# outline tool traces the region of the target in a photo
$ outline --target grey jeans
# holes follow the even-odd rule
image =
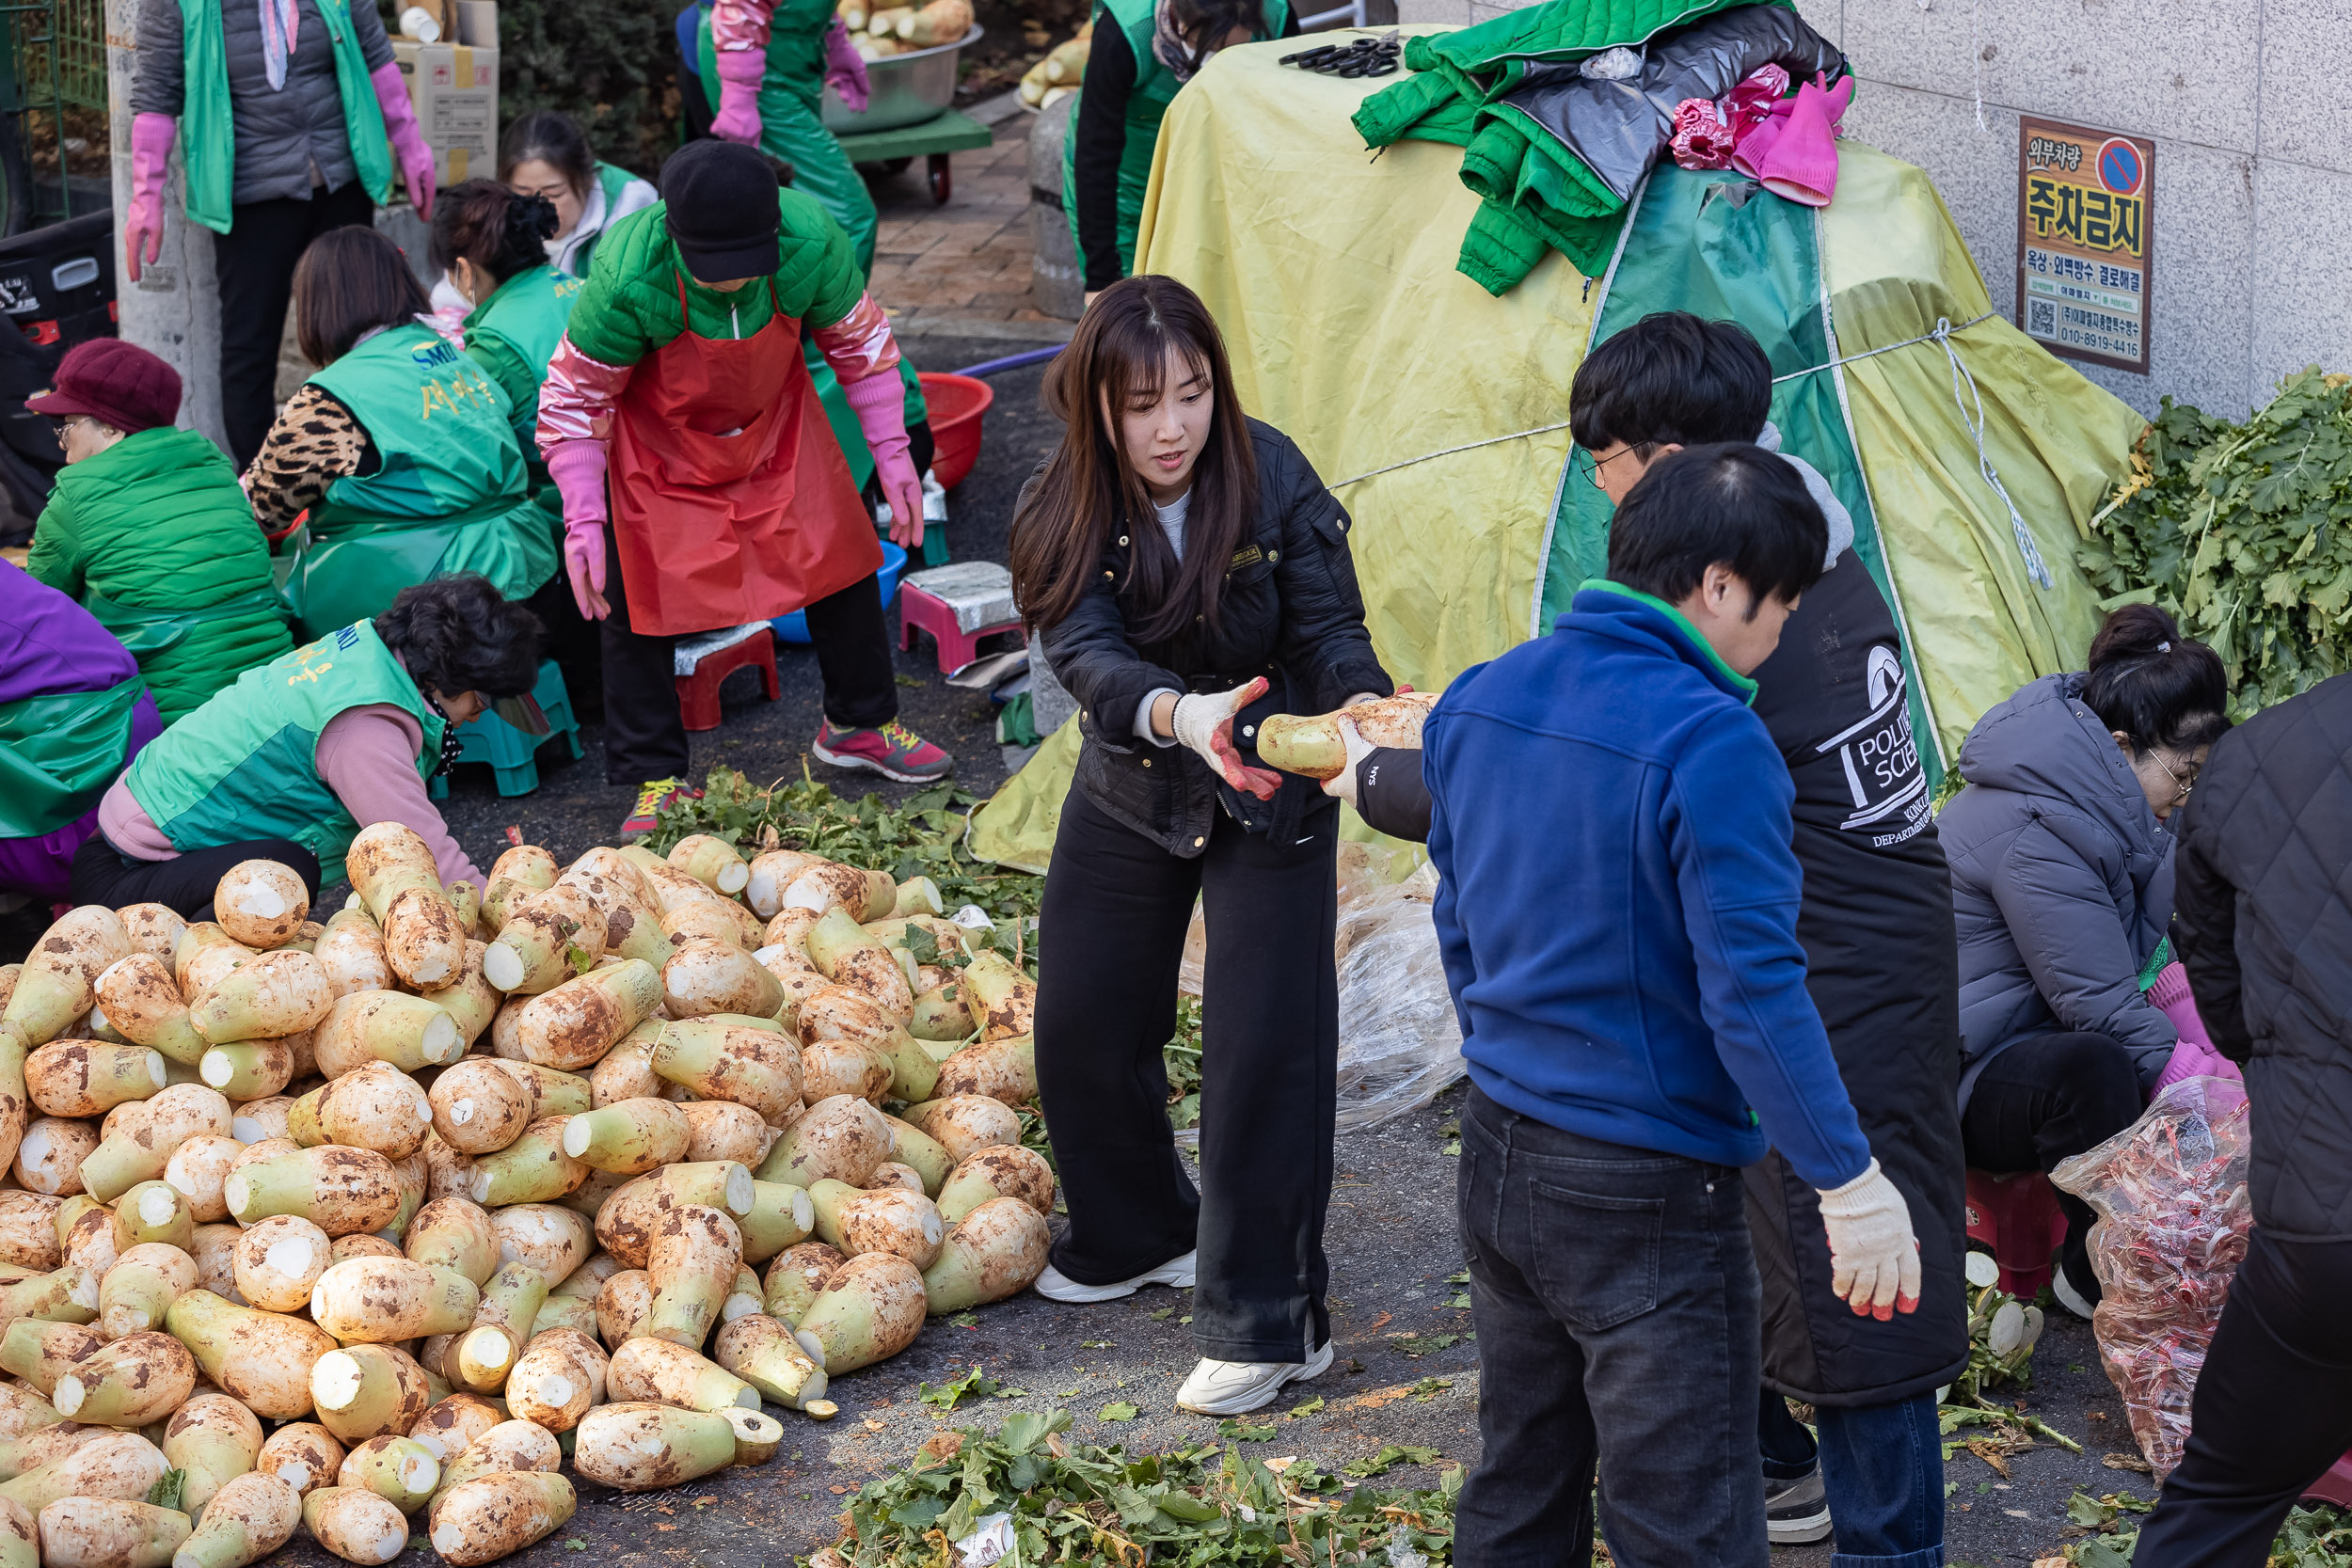
[[[1600,1527],[1620,1568],[1764,1568],[1769,1557],[1754,1393],[1761,1374],[1758,1288],[1738,1169],[1581,1137],[1508,1111],[1473,1087],[1462,1119],[1458,1200],[1479,1354],[1482,1461],[1467,1480],[1457,1507],[1454,1560],[1483,1568],[1580,1568],[1591,1560],[1594,1479],[1598,1472]]]

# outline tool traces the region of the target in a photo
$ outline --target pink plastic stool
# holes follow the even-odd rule
[[[978,641],[993,634],[1017,630],[1021,625],[1018,617],[975,627],[968,632],[961,628],[954,608],[935,594],[910,582],[901,584],[898,596],[901,618],[901,648],[914,648],[917,630],[930,632],[937,643],[939,670],[950,673],[974,660]]]
[[[2024,1299],[2031,1299],[2051,1277],[2053,1254],[2068,1235],[2068,1221],[2058,1206],[2056,1191],[2042,1173],[2030,1173],[1997,1177],[1972,1168],[1966,1172],[1966,1230],[1969,1238],[1989,1247],[2001,1271],[1998,1285],[2006,1292]]]
[[[727,674],[740,668],[755,667],[760,671],[765,698],[772,703],[781,697],[772,630],[763,626],[754,636],[702,657],[691,674],[674,677],[684,726],[690,733],[716,729],[723,723],[719,691]]]

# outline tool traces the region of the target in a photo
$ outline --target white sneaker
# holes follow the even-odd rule
[[[1301,1363],[1246,1363],[1202,1358],[1179,1390],[1176,1402],[1181,1409],[1214,1417],[1237,1416],[1269,1404],[1288,1382],[1311,1380],[1329,1369],[1335,1356],[1328,1340]]]
[[[2061,1265],[2053,1269],[2050,1281],[2053,1294],[2059,1305],[2075,1317],[2087,1322],[2092,1320],[2094,1307],[2073,1284]]]
[[[1189,1289],[1195,1285],[1196,1252],[1191,1251],[1124,1281],[1097,1286],[1076,1283],[1049,1263],[1032,1286],[1038,1294],[1055,1301],[1076,1304],[1096,1303],[1124,1298],[1145,1285],[1164,1285],[1178,1289]]]

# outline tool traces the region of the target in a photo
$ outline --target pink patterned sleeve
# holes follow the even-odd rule
[[[843,385],[896,369],[901,357],[886,314],[868,293],[861,295],[855,307],[838,322],[816,328],[812,337]]]
[[[605,365],[577,349],[566,334],[553,355],[541,390],[535,439],[543,454],[564,440],[588,439],[602,443],[610,439],[613,410],[635,368]]]
[[[769,45],[774,0],[717,0],[712,8],[711,25],[715,51],[722,54],[747,50],[764,53]]]

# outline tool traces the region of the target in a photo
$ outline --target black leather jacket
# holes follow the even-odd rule
[[[1358,693],[1390,694],[1394,688],[1373,650],[1347,542],[1351,520],[1290,437],[1255,420],[1249,421],[1260,479],[1258,510],[1221,590],[1219,623],[1165,644],[1138,645],[1129,635],[1124,588],[1132,551],[1123,530],[1104,552],[1095,587],[1062,622],[1041,630],[1041,649],[1056,677],[1077,701],[1084,741],[1075,784],[1104,812],[1182,858],[1200,854],[1219,806],[1254,832],[1296,834],[1307,813],[1328,803],[1316,782],[1289,774],[1273,800],[1263,802],[1225,785],[1189,748],[1154,746],[1136,735],[1137,705],[1157,689],[1198,693],[1229,690],[1262,673],[1270,683],[1268,693],[1237,716],[1232,737],[1245,757],[1254,756],[1254,726],[1268,714],[1328,712]],[[1158,527],[1150,516],[1130,527]]]

